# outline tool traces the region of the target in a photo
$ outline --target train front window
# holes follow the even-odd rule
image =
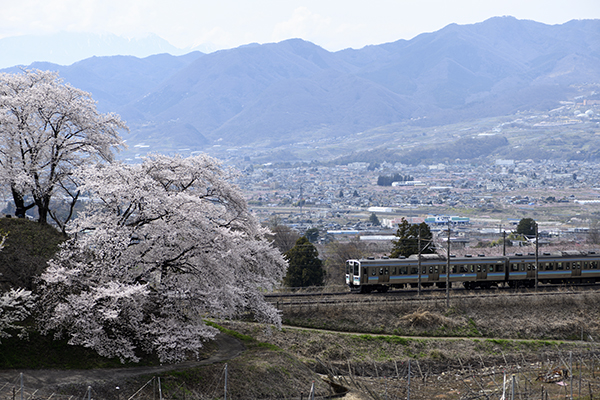
[[[358,263],[354,263],[354,276],[359,276],[360,274],[359,270],[360,264]]]

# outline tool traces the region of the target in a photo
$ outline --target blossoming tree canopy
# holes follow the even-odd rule
[[[70,231],[74,238],[68,242],[43,275],[42,302],[48,306],[41,320],[43,328],[67,335],[72,343],[94,348],[102,355],[137,361],[139,351],[156,352],[162,361],[177,361],[201,349],[203,341],[214,337],[216,330],[204,324],[203,317],[231,317],[250,311],[259,321],[280,324],[280,317],[276,309],[265,301],[262,294],[281,282],[286,270],[286,263],[281,254],[265,238],[266,232],[248,210],[239,190],[229,182],[231,173],[223,169],[216,160],[204,155],[186,158],[155,155],[147,158],[139,165],[108,164],[82,169],[78,177],[84,183],[80,190],[91,195],[87,210],[73,221]]]
[[[58,190],[76,201],[75,193],[70,191],[74,185],[70,184],[71,173],[77,167],[103,160],[112,160],[114,150],[124,144],[117,132],[128,129],[116,114],[102,114],[97,111],[95,102],[90,94],[62,82],[57,73],[37,70],[27,70],[16,74],[0,73],[0,179],[11,188],[18,216],[24,216],[26,209],[36,206],[41,224],[46,222],[49,214],[59,225],[63,224],[50,209],[50,201]],[[34,202],[26,206],[24,198],[28,195],[32,196]]]

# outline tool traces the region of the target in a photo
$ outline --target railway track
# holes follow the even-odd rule
[[[416,302],[429,301],[446,301],[446,289],[429,288],[421,290],[420,296],[417,289],[407,289],[391,291],[384,293],[358,294],[347,291],[341,292],[297,293],[273,293],[265,296],[267,300],[278,307],[289,306],[340,304],[357,303],[386,303],[404,301]],[[547,296],[571,294],[580,294],[586,291],[599,289],[600,285],[590,284],[584,284],[575,286],[553,285],[542,285],[538,289],[501,287],[493,289],[468,290],[463,287],[450,289],[450,300],[454,297],[467,298],[474,298],[483,297],[490,298],[504,296]]]

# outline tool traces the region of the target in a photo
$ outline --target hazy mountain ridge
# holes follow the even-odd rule
[[[142,38],[130,39],[112,34],[75,33],[65,31],[47,35],[28,35],[9,37],[0,39],[0,65],[5,66],[29,64],[35,62],[46,61],[61,65],[67,65],[92,56],[108,56],[116,54],[126,54],[138,57],[145,57],[155,54],[166,53],[181,55],[191,51],[179,49],[160,37],[152,34]]]
[[[413,39],[334,52],[329,52],[312,43],[297,39],[263,45],[253,44],[208,54],[196,53],[176,57],[165,54],[145,58],[127,57],[93,57],[65,67],[34,63],[32,67],[58,70],[65,81],[92,93],[102,111],[116,111],[127,121],[132,130],[128,138],[129,143],[143,143],[154,151],[169,151],[184,147],[193,150],[203,150],[214,143],[226,146],[276,146],[298,142],[350,135],[401,122],[435,125],[510,114],[518,110],[547,110],[578,94],[576,85],[600,82],[600,20],[571,21],[561,25],[549,25],[507,17],[500,17],[469,25],[450,25],[436,32],[419,35]]]

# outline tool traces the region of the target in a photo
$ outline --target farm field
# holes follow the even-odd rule
[[[508,294],[471,298],[455,296],[451,299],[451,307],[447,309],[443,297],[414,302],[389,304],[371,299],[342,307],[324,305],[298,306],[281,309],[286,326],[280,331],[246,323],[230,322],[229,327],[276,346],[296,356],[320,374],[338,376],[337,381],[350,389],[355,399],[406,399],[408,392],[408,365],[411,364],[410,399],[472,399],[479,398],[500,399],[504,390],[507,399],[512,391],[519,399],[564,398],[573,392],[573,398],[589,399],[600,396],[600,353],[596,341],[600,332],[597,304],[600,294],[596,292],[575,293],[566,290],[557,296],[516,296]]]

